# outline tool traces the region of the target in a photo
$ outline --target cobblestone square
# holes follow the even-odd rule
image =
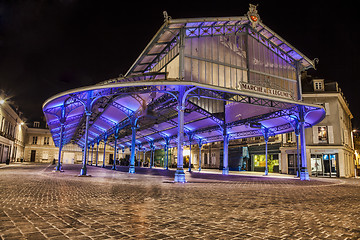
[[[118,171],[89,166],[88,171],[93,177],[77,177],[81,165],[64,165],[64,173],[53,172],[54,165],[32,164],[13,164],[8,166],[0,164],[0,238],[5,239],[221,239],[360,239],[360,179],[312,179],[309,183],[290,178],[241,175],[224,176],[212,173],[186,173],[187,184],[172,184],[174,172],[157,169],[136,168],[137,174],[129,175],[126,167],[119,167]]]

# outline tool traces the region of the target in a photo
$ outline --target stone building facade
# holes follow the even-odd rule
[[[32,127],[28,127],[25,142],[25,147],[24,160],[29,162],[50,163],[58,161],[59,149],[55,145],[52,138],[50,131],[46,126],[42,126],[41,122],[34,122]],[[63,147],[62,152],[61,160],[63,164],[78,164],[82,163],[82,159],[83,155],[82,148],[72,144],[68,144]],[[104,156],[104,147],[102,143],[100,143],[99,148],[98,161],[98,165],[102,165],[103,160]],[[106,148],[105,160],[106,164],[110,164],[110,160],[112,159],[113,150],[109,147]],[[94,147],[89,149],[90,156],[89,161],[93,160],[93,164],[95,165],[96,157],[96,144]]]
[[[21,119],[18,112],[10,105],[4,96],[0,96],[0,163],[4,163],[8,160],[13,162],[16,161],[20,161],[24,158],[25,138],[27,130],[27,127]]]
[[[355,176],[355,155],[351,120],[353,116],[350,111],[349,106],[337,82],[325,83],[324,79],[306,79],[305,77],[303,87],[303,101],[309,103],[322,104],[326,110],[326,116],[319,124],[306,129],[307,157],[307,161],[308,171],[314,176],[351,177]],[[296,167],[296,153],[295,136],[293,136],[291,141],[288,142],[281,147],[282,163],[282,172],[291,174]]]

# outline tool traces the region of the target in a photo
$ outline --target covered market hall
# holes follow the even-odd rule
[[[165,149],[165,167],[168,168],[168,148],[177,148],[177,166],[174,182],[185,182],[183,147],[187,145],[198,144],[200,148],[203,143],[223,142],[222,167],[223,174],[228,174],[228,146],[230,140],[262,136],[265,141],[265,156],[267,157],[267,142],[270,136],[294,131],[298,139],[298,159],[301,163],[299,173],[301,180],[310,180],[307,168],[305,136],[304,129],[320,122],[326,116],[323,106],[302,103],[300,72],[314,67],[315,63],[264,24],[262,22],[255,6],[251,4],[249,10],[244,16],[234,17],[199,18],[173,19],[164,12],[164,23],[123,77],[107,80],[91,86],[81,87],[60,93],[48,99],[43,105],[43,110],[55,144],[59,149],[59,158],[56,170],[61,171],[61,152],[63,146],[69,143],[78,144],[83,150],[82,170],[79,175],[87,175],[88,149],[101,142],[106,146],[114,147],[114,160],[118,149],[130,148],[129,174],[135,173],[135,148],[153,152],[155,148]],[[201,154],[199,154],[199,171],[201,167]],[[113,169],[116,169],[116,161],[113,161]],[[266,164],[265,175],[269,171]]]

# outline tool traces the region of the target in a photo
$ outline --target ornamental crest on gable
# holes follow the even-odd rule
[[[260,21],[260,17],[256,8],[257,8],[257,5],[249,4],[249,11],[247,13],[248,18],[251,23],[252,27],[255,28],[256,26]]]

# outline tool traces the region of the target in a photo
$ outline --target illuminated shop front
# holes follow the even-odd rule
[[[266,161],[265,155],[252,155],[253,161],[253,171],[263,172],[265,171]],[[268,154],[268,168],[270,173],[279,173],[279,154]]]
[[[339,171],[340,173],[339,164],[339,158],[342,152],[341,149],[334,148],[332,149],[310,149],[311,168],[311,175],[316,176],[340,177],[339,176]]]
[[[249,153],[251,157],[251,171],[264,172],[266,167],[266,155],[264,154],[265,150],[265,145],[263,144],[258,146],[254,145],[249,147]],[[279,163],[280,152],[279,147],[280,149],[280,143],[274,143],[268,145],[268,159],[267,157],[268,172],[273,173],[279,173],[280,171],[280,161]]]
[[[337,176],[337,168],[338,154],[336,153],[334,154],[311,154],[311,174],[314,176]]]

